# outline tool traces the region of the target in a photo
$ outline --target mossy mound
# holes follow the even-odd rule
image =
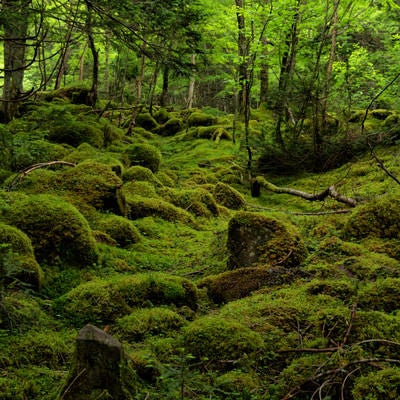
[[[27,235],[19,229],[13,226],[8,225],[0,222],[0,242],[2,247],[6,245],[7,249],[13,252],[21,255],[34,256],[33,247],[31,241]]]
[[[201,361],[209,368],[216,370],[230,370],[239,366],[245,367],[247,364],[252,363],[256,352],[263,348],[263,341],[261,336],[244,325],[233,320],[216,316],[205,316],[196,320],[186,327],[183,331],[185,349],[196,358],[197,362]]]
[[[231,134],[223,127],[216,125],[214,126],[208,126],[204,127],[204,126],[199,127],[195,130],[196,136],[197,137],[201,139],[209,139],[215,141],[217,144],[221,139],[231,140],[232,138]]]
[[[131,221],[121,216],[113,215],[110,214],[99,220],[96,224],[96,228],[108,234],[111,238],[115,240],[117,244],[121,247],[129,247],[131,244],[138,243],[141,239],[139,232],[136,228]]]
[[[213,190],[213,194],[216,201],[223,206],[235,210],[239,210],[245,208],[246,203],[244,198],[241,193],[226,183],[218,182],[215,186]]]
[[[64,158],[70,151],[64,146],[39,139],[37,140],[27,140],[25,134],[21,133],[14,136],[15,144],[13,148],[13,153],[11,163],[13,169],[18,171],[34,164],[64,159]]]
[[[252,266],[278,265],[288,267],[296,267],[307,257],[307,251],[301,237],[294,227],[273,217],[250,212],[240,211],[229,221],[227,246],[230,253],[228,264],[229,269]]]
[[[211,193],[204,189],[200,188],[189,190],[179,190],[167,188],[158,192],[162,197],[162,198],[170,202],[176,206],[188,211],[196,216],[203,216],[205,217],[218,216],[219,212],[218,207],[214,198]]]
[[[127,217],[133,220],[150,216],[156,216],[171,222],[190,223],[190,224],[194,222],[191,214],[187,211],[161,199],[151,198],[146,198],[138,196],[127,196],[126,200],[127,212]]]
[[[25,197],[15,201],[6,217],[8,223],[16,226],[28,235],[32,242],[36,258],[41,263],[56,264],[60,262],[65,265],[73,265],[81,267],[85,267],[96,263],[98,258],[96,244],[86,219],[79,212],[74,206],[58,198],[47,195],[34,195]]]
[[[0,169],[11,169],[11,163],[12,153],[14,152],[13,145],[13,136],[10,131],[6,125],[0,124]]]
[[[153,130],[153,132],[159,134],[157,135],[166,136],[172,136],[176,134],[181,131],[184,127],[183,121],[181,119],[177,118],[171,118],[163,124],[161,125],[157,128]]]
[[[232,271],[228,271],[217,275],[206,277],[198,282],[198,288],[207,288],[207,294],[212,301],[219,304],[228,302],[248,296],[253,292],[264,287],[272,287],[291,283],[297,276],[290,271],[284,268],[274,267],[275,268],[255,267],[248,267],[244,268],[239,268]]]
[[[197,112],[192,112],[188,118],[187,123],[189,127],[208,126],[213,125],[216,123],[217,119],[213,116],[200,112],[195,111]]]
[[[123,156],[123,160],[126,166],[140,165],[149,169],[154,173],[158,171],[161,160],[161,154],[159,150],[154,146],[150,144],[144,143],[137,144],[133,144],[126,147]]]
[[[43,98],[43,100],[48,101],[53,101],[56,99],[61,99],[68,100],[74,104],[78,104],[91,105],[91,92],[90,88],[83,87],[69,86],[71,87],[66,87],[51,91],[41,92],[39,94],[39,98]]]
[[[360,239],[368,237],[391,238],[396,239],[400,239],[400,200],[398,197],[390,196],[385,196],[358,207],[351,215],[344,228],[344,233],[346,237],[351,238]]]
[[[153,173],[150,169],[143,166],[137,165],[131,167],[124,171],[122,178],[124,182],[135,181],[146,181],[151,183],[157,186],[162,186],[162,184],[159,180]]]
[[[115,330],[118,334],[118,336],[130,341],[140,341],[149,336],[164,336],[181,328],[184,324],[184,319],[176,312],[167,308],[159,307],[155,307],[151,308],[147,308],[134,310],[128,315],[117,320]]]
[[[122,189],[124,197],[134,196],[138,196],[146,198],[160,198],[156,191],[154,184],[148,181],[142,180],[134,180],[124,184]]]
[[[135,122],[138,126],[143,128],[148,131],[151,131],[158,126],[158,124],[154,117],[148,112],[144,113],[139,113],[136,117]]]
[[[136,308],[163,305],[177,307],[187,306],[193,310],[197,309],[198,290],[190,280],[161,273],[144,273],[128,276],[118,276],[107,280],[103,279],[96,279],[78,286],[60,298],[57,303],[60,310],[74,325],[81,326],[86,323],[99,323],[103,324],[112,323],[117,319],[129,314]]]
[[[154,119],[160,124],[165,124],[163,123],[167,122],[170,117],[168,111],[164,108],[159,108],[153,115]]]
[[[66,169],[56,175],[54,182],[55,187],[66,194],[69,199],[75,206],[80,207],[82,213],[88,207],[103,211],[109,211],[118,214],[124,214],[124,204],[120,189],[122,186],[122,180],[116,175],[111,166],[92,160],[88,160],[79,164],[75,167]]]

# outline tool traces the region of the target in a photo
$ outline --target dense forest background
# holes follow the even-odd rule
[[[321,1],[289,0],[120,0],[3,0],[0,5],[0,230],[0,400],[146,400],[150,399],[277,400],[379,400],[400,399],[400,164],[399,33],[400,4],[398,0]]]

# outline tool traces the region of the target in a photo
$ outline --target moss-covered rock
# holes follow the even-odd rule
[[[143,166],[137,165],[130,167],[126,170],[124,172],[122,178],[124,182],[135,181],[145,181],[149,182],[154,185],[158,186],[162,186],[162,184],[159,180],[153,173],[150,169]]]
[[[140,144],[134,144],[127,146],[123,154],[123,159],[124,163],[128,166],[139,165],[145,167],[149,169],[154,173],[158,171],[161,160],[161,153],[155,146],[145,143]]]
[[[65,193],[71,202],[83,212],[88,207],[103,211],[110,211],[117,214],[124,214],[124,202],[121,191],[122,184],[122,180],[116,175],[111,166],[92,160],[88,160],[79,164],[75,167],[66,169],[56,175],[54,181],[54,185],[57,190]]]
[[[115,329],[119,336],[126,340],[135,341],[141,341],[147,336],[163,336],[177,330],[183,326],[185,320],[176,312],[164,307],[154,307],[152,308],[142,308],[134,310],[128,315],[117,320]]]
[[[96,223],[96,228],[108,234],[111,238],[115,240],[117,244],[121,247],[128,247],[132,244],[139,242],[141,239],[139,232],[136,228],[131,221],[121,216],[114,215],[110,214],[105,216]]]
[[[227,208],[237,210],[245,208],[245,201],[243,195],[235,189],[226,183],[218,182],[215,186],[213,190],[213,194],[216,201],[220,204]]]
[[[182,120],[178,118],[172,118],[168,120],[168,121],[161,125],[157,128],[153,130],[155,134],[156,133],[162,136],[172,136],[179,132],[183,129],[184,125]]]
[[[162,198],[170,202],[176,206],[188,211],[196,216],[202,216],[209,217],[218,215],[219,211],[215,200],[211,193],[204,189],[200,188],[189,190],[179,190],[166,188],[160,191],[159,192]]]
[[[168,111],[164,108],[159,108],[153,115],[155,119],[159,124],[163,124],[168,121],[168,120],[170,117]]]
[[[291,283],[298,276],[289,269],[275,267],[271,268],[259,267],[247,267],[245,268],[239,268],[232,271],[224,272],[220,274],[206,277],[198,282],[198,288],[207,288],[207,294],[213,302],[220,304],[239,299],[250,295],[251,293],[264,287],[272,287]]]
[[[7,249],[11,250],[12,252],[17,253],[21,255],[32,256],[33,258],[34,254],[33,247],[31,241],[27,235],[19,229],[13,226],[8,225],[0,222],[0,243],[3,245],[7,245]]]
[[[189,127],[198,126],[208,126],[212,125],[216,123],[216,118],[210,115],[200,112],[195,112],[191,113],[187,121],[187,123]]]
[[[61,312],[75,324],[79,326],[85,323],[100,323],[105,324],[113,322],[117,319],[130,314],[135,308],[164,305],[178,307],[187,306],[193,310],[197,309],[198,294],[195,285],[186,279],[160,273],[144,273],[127,276],[118,276],[107,280],[103,279],[96,279],[78,286],[59,299],[57,305]]]
[[[147,131],[151,131],[158,126],[158,124],[154,117],[148,112],[144,113],[139,113],[136,117],[135,121],[138,126],[143,128],[147,130]]]
[[[359,207],[351,214],[344,228],[345,237],[359,239],[367,237],[391,238],[396,239],[400,239],[400,198],[393,196],[384,196]]]
[[[252,363],[256,352],[263,348],[263,341],[261,336],[247,327],[235,321],[217,316],[206,316],[196,320],[186,327],[183,332],[185,349],[196,358],[196,361],[203,361],[210,368],[218,370],[230,370],[240,365],[244,367],[247,363]]]
[[[58,198],[48,195],[32,195],[16,200],[12,205],[6,216],[7,221],[11,224],[16,226],[28,235],[32,242],[37,261],[51,264],[60,262],[64,264],[84,267],[96,263],[98,258],[96,244],[86,219],[81,215],[77,209],[70,204]]]
[[[194,222],[191,214],[187,211],[161,199],[140,197],[141,196],[127,196],[127,217],[133,220],[150,216],[156,216],[171,222],[192,223]]]
[[[143,180],[134,180],[124,184],[122,189],[124,197],[140,196],[146,198],[160,198],[153,183]]]
[[[305,259],[307,252],[303,241],[301,237],[294,227],[273,217],[250,212],[240,211],[229,221],[227,246],[230,253],[228,264],[229,269],[260,265],[279,265],[287,267],[293,267],[297,266]]]

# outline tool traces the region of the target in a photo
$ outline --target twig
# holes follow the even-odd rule
[[[5,190],[7,191],[11,191],[18,184],[31,172],[37,169],[49,166],[56,165],[64,165],[74,167],[77,165],[75,164],[70,162],[62,161],[52,161],[48,162],[45,162],[32,165],[20,171],[17,175],[11,182]]]

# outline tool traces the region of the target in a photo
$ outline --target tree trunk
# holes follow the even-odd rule
[[[268,56],[267,47],[268,42],[264,35],[261,39],[263,60],[260,67],[259,80],[260,78],[260,94],[259,99],[260,105],[265,105],[268,101],[269,79],[269,66],[267,61],[266,61]]]
[[[169,69],[168,65],[164,65],[163,70],[163,79],[162,92],[160,98],[160,105],[163,107],[167,106],[168,100],[169,78]]]
[[[4,81],[2,103],[2,118],[4,122],[8,122],[13,119],[18,110],[18,101],[23,93],[23,81],[25,66],[26,39],[28,30],[28,26],[30,0],[2,0],[3,12],[3,18],[2,18],[4,34]]]
[[[193,66],[192,70],[192,74],[190,78],[188,92],[188,97],[186,107],[187,105],[187,109],[191,109],[193,105],[194,98],[195,80],[194,72],[196,64],[195,58],[195,54],[192,54],[191,57],[191,62]]]

